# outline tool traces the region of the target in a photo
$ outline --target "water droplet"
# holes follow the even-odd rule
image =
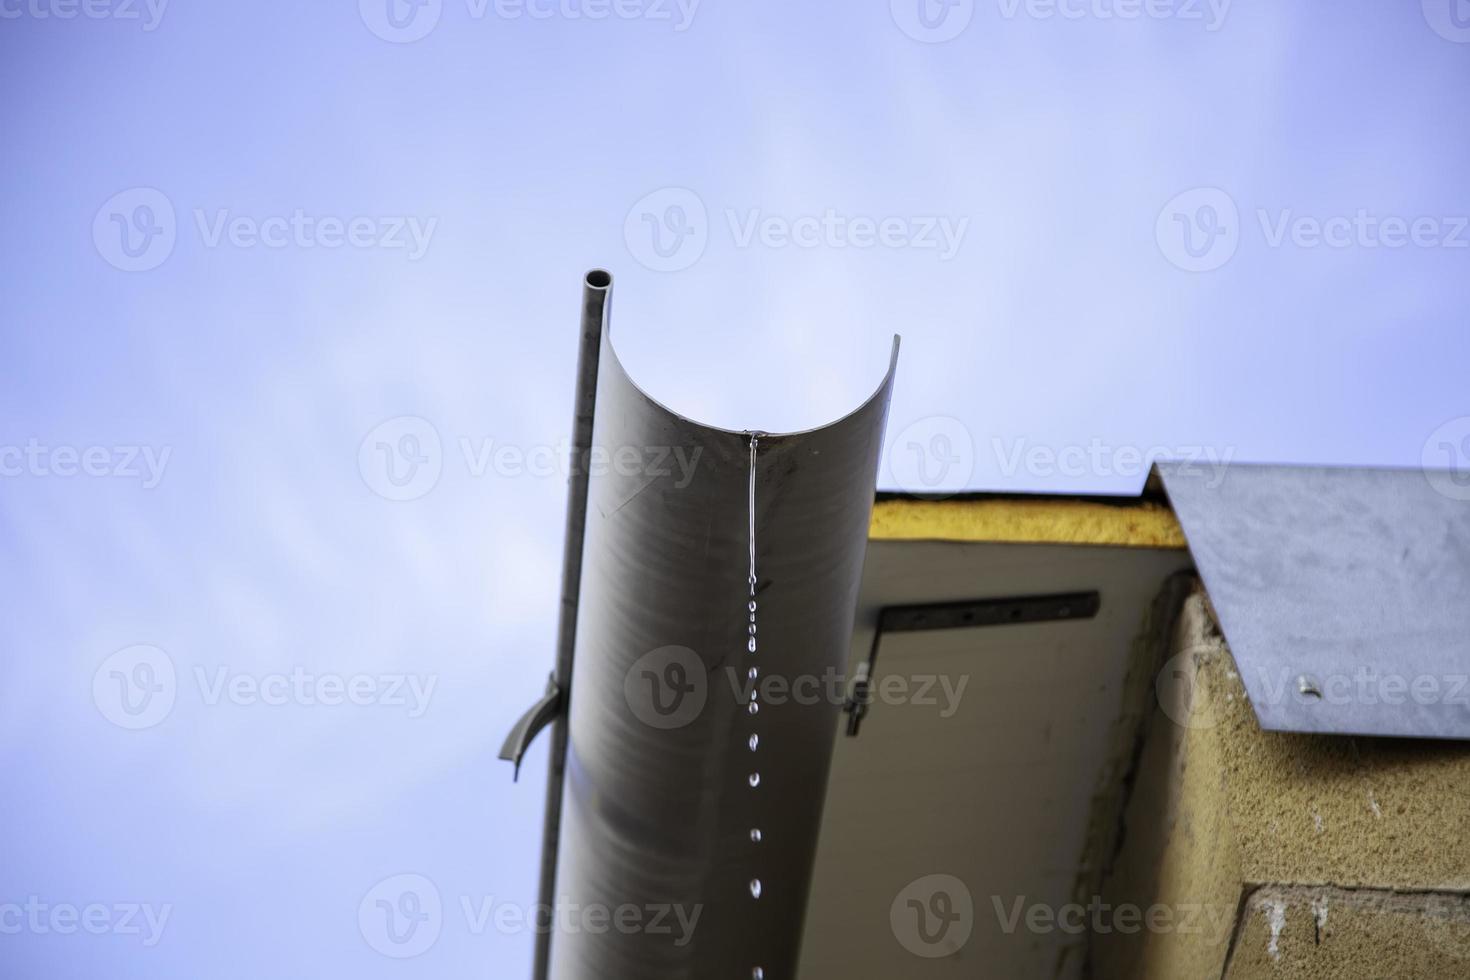
[[[749,634],[753,636],[757,633],[757,625],[753,622],[749,625],[748,630]]]
[[[747,650],[752,653],[756,652],[757,644],[755,637],[751,636],[748,641],[747,646]]]
[[[748,706],[748,714],[754,715],[759,713],[760,707],[758,703],[754,701],[751,701]]]
[[[758,879],[752,879],[749,886],[750,892],[753,898],[760,899],[762,892],[762,886],[761,881]]]
[[[751,734],[748,742],[750,751],[754,752],[758,749],[759,743],[759,734]]]
[[[748,611],[753,614],[757,611],[757,602],[753,599],[748,602]]]
[[[758,676],[758,668],[754,667],[748,668],[747,676],[749,680],[755,680]]]
[[[759,772],[755,773],[751,773],[748,779],[749,785],[754,788],[759,786],[761,779]]]
[[[753,828],[750,832],[750,838],[753,843],[759,843],[764,838],[761,830],[757,828]]]
[[[763,969],[758,966],[753,968],[751,976],[752,976],[752,980],[764,980],[765,975]]]

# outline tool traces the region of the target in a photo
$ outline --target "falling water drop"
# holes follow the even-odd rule
[[[747,649],[751,655],[757,652],[757,604],[755,596],[758,581],[756,569],[756,514],[755,505],[757,448],[758,436],[752,432],[750,439],[749,481],[748,498],[748,522],[749,564],[748,581],[750,596],[747,606],[749,619]],[[762,891],[762,884],[760,878],[751,878],[748,888],[753,899],[760,899]],[[748,738],[748,747],[752,753],[756,752],[760,744],[760,735],[752,732]],[[760,710],[753,687],[748,707],[749,714],[755,716]],[[758,844],[762,839],[762,831],[754,826],[749,833],[751,843]],[[764,980],[765,972],[761,966],[757,965],[751,969],[752,980]],[[759,786],[761,779],[759,772],[751,772],[748,778],[749,787],[754,788]],[[758,676],[758,668],[751,666],[746,676],[753,683]]]
[[[752,700],[749,704],[747,709],[749,714],[754,715],[759,713],[760,707],[758,703]]]

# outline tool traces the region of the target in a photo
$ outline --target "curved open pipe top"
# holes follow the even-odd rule
[[[601,295],[603,304],[602,317],[602,358],[604,362],[614,364],[638,393],[659,409],[682,422],[710,431],[746,438],[755,433],[763,440],[775,440],[798,437],[839,425],[859,415],[882,398],[891,387],[895,378],[902,336],[894,334],[891,345],[889,362],[884,375],[870,395],[855,408],[833,420],[809,428],[784,432],[774,432],[762,430],[735,430],[702,422],[674,410],[636,381],[621,360],[612,341],[609,306],[612,292],[613,280],[612,274],[600,267],[587,272],[584,283],[587,293]]]

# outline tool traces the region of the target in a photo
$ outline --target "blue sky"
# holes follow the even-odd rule
[[[540,691],[552,658],[564,489],[553,450],[568,435],[580,275],[595,265],[615,273],[614,336],[633,376],[683,413],[730,428],[801,429],[843,414],[874,388],[895,332],[905,337],[880,484],[889,488],[1134,492],[1149,455],[1416,466],[1465,435],[1469,297],[1470,5],[1090,0],[935,0],[806,5],[659,0],[451,0],[225,4],[0,1],[2,263],[0,278],[0,613],[7,625],[0,679],[0,953],[11,976],[525,976],[531,938],[465,912],[532,902],[545,760],[538,745],[518,786],[494,757],[503,732]],[[443,903],[433,940],[409,960],[358,918],[385,879],[426,878]],[[91,908],[98,935],[66,929],[55,907]],[[126,684],[167,690],[140,716]]]

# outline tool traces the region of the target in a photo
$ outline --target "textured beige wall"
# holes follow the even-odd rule
[[[1470,977],[1470,743],[1264,733],[1258,726],[1229,652],[1201,593],[1187,601],[1158,683],[1124,809],[1120,839],[1105,857],[1101,898],[1109,905],[1154,909],[1157,929],[1095,931],[1088,959],[1094,977],[1190,978],[1325,977],[1335,978]]]

